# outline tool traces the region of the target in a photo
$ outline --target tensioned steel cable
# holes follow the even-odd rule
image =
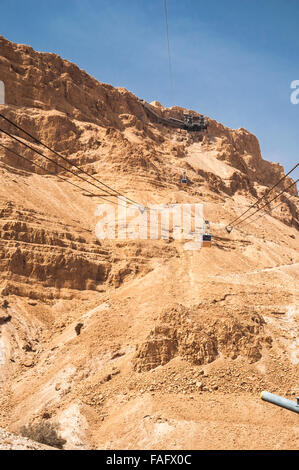
[[[166,26],[166,33],[168,49],[168,54],[169,70],[170,82],[171,86],[172,94],[174,94],[174,84],[172,68],[171,54],[170,47],[169,31],[168,22],[168,21],[167,0],[164,0],[164,7]]]
[[[37,163],[32,161],[26,157],[22,155],[21,155],[14,151],[10,149],[4,145],[0,143],[0,146],[20,158],[23,159],[31,164],[33,164],[43,170],[48,174],[51,174],[56,177],[70,184],[75,187],[83,190],[84,189],[80,187],[74,183],[70,182],[70,181],[65,179],[60,176],[50,172],[46,169]],[[81,230],[85,231],[90,233],[92,231],[89,229],[85,229],[85,228],[80,226]],[[84,191],[86,191],[85,188]]]
[[[71,185],[77,188],[94,196],[101,198],[101,196],[93,193],[60,176],[48,170],[41,165],[20,154],[4,145],[0,143],[0,147],[10,152],[19,158],[20,158],[26,161],[31,164],[32,164],[46,172],[47,175],[50,174],[59,179],[70,184]],[[91,230],[90,229],[86,229],[83,227],[81,227],[82,230],[87,232],[91,232]],[[140,224],[137,224],[141,227],[147,227],[151,231],[152,227],[145,226]],[[159,228],[159,224],[155,224],[154,228]],[[112,201],[109,201],[113,204],[118,205],[118,204]],[[102,198],[105,202],[106,201],[108,200]]]
[[[91,178],[95,181],[111,191],[115,193],[114,195],[102,188],[100,188],[87,180],[86,181],[90,184],[108,193],[108,195],[113,196],[116,194],[123,197],[128,201],[135,205],[139,208],[145,206],[127,197],[118,191],[114,189],[108,185],[104,183],[71,161],[67,158],[48,146],[44,143],[38,139],[14,122],[6,117],[0,112],[0,116],[9,123],[28,136],[34,140],[38,144],[44,146],[48,150],[54,153],[54,154],[68,163],[72,166],[76,168],[82,173]]]
[[[238,223],[232,226],[233,227],[235,227],[241,224],[246,220],[251,217],[258,212],[275,200],[282,194],[288,190],[290,188],[296,184],[299,180],[298,178],[297,180],[290,185],[278,194],[276,196],[261,207],[257,209],[254,213],[249,215],[244,219]]]
[[[264,213],[266,214],[262,214],[257,217],[253,220],[248,222],[243,226],[245,226],[249,225],[253,223],[259,219],[265,217],[266,215],[270,215],[272,214]],[[282,201],[274,207],[269,209],[270,211],[271,212],[283,204],[287,202],[286,201]]]
[[[232,222],[227,225],[226,224],[226,228],[231,227],[233,227],[234,222],[235,222],[245,215],[248,211],[257,206],[257,204],[263,200],[272,190],[276,187],[291,173],[298,167],[299,163],[298,163],[285,175],[274,185],[262,196],[253,204],[245,211],[239,216],[232,221]],[[245,219],[244,219],[245,221],[248,217]]]
[[[83,188],[72,182],[60,176],[55,173],[50,171],[44,167],[26,157],[22,155],[21,155],[15,151],[0,143],[0,146],[8,151],[12,153],[19,158],[20,158],[32,164],[46,172],[46,174],[48,174],[52,175],[61,180],[68,183],[73,186],[81,190],[90,194],[90,195],[98,197],[106,201],[108,200],[104,199],[105,195],[106,196],[105,194],[101,195],[95,194],[91,192],[87,189]],[[114,204],[118,204],[113,201],[108,201],[110,202]]]
[[[98,195],[91,192],[87,189],[85,189],[53,172],[50,171],[41,165],[35,162],[4,145],[0,142],[0,147],[10,152],[16,156],[41,169],[46,172],[47,176],[49,174],[81,190],[90,194],[90,195],[98,197],[102,199],[107,203],[107,200],[100,196],[106,196],[104,195]],[[146,228],[149,230],[156,229],[156,228],[160,229],[160,225],[156,223],[155,222],[154,227],[146,225],[146,226],[137,222],[137,225],[140,227]],[[92,230],[81,227],[81,229],[87,232],[92,232],[90,231]],[[113,204],[118,205],[118,204],[112,201],[108,201],[112,203]],[[163,230],[161,226],[162,232]]]
[[[0,132],[1,132],[7,135],[19,143],[23,145],[32,151],[35,152],[52,163],[53,163],[59,167],[72,174],[83,181],[88,183],[90,184],[94,184],[89,182],[76,173],[69,169],[68,169],[59,163],[43,154],[36,149],[35,149],[21,140],[15,136],[12,135],[6,131],[0,128]],[[114,205],[118,205],[119,204],[114,201],[112,201],[108,199],[104,199],[103,195],[99,196],[98,197]],[[83,190],[86,191],[93,195],[93,196],[97,196],[97,194],[95,194],[85,189]],[[107,194],[107,196],[112,196],[111,194]],[[98,187],[94,185],[98,190],[99,188]],[[103,188],[100,189],[103,190]],[[140,206],[137,207],[140,208]]]

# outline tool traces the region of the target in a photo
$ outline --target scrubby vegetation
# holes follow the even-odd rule
[[[59,449],[63,449],[63,445],[67,442],[58,435],[58,426],[55,424],[48,421],[42,421],[35,424],[30,424],[21,428],[20,433],[23,437],[26,437],[39,443],[58,448]]]

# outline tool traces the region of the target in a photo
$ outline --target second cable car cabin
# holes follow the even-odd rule
[[[209,221],[206,220],[204,223],[204,232],[202,236],[202,247],[211,247],[212,239],[212,235],[210,232],[210,225]]]
[[[180,182],[182,187],[183,186],[187,186],[188,183],[188,179],[186,175],[186,172],[184,172],[184,174],[182,176]]]

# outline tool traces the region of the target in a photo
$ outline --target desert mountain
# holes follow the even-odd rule
[[[186,449],[273,449],[297,448],[299,428],[294,414],[261,402],[258,396],[263,389],[294,399],[298,392],[298,292],[296,285],[298,274],[298,208],[296,185],[290,188],[270,206],[282,203],[272,211],[265,207],[263,217],[249,224],[241,224],[228,234],[224,227],[267,192],[285,174],[282,165],[263,160],[257,138],[245,129],[232,130],[208,117],[208,133],[191,132],[165,125],[152,116],[180,119],[184,113],[199,114],[179,107],[165,108],[157,101],[147,105],[154,113],[149,113],[138,98],[124,88],[116,88],[98,81],[76,66],[54,54],[36,52],[31,47],[12,43],[0,36],[0,80],[4,81],[6,105],[0,107],[1,114],[77,165],[72,167],[0,117],[0,129],[17,137],[19,142],[0,132],[0,193],[0,427],[17,434],[22,426],[47,420],[58,424],[67,448]],[[104,202],[97,189],[61,168],[60,162],[79,175],[78,167],[141,205],[203,204],[204,218],[210,221],[213,246],[195,251],[185,250],[184,240],[98,240],[95,234],[97,205]],[[294,182],[288,177],[269,195],[269,199]],[[185,171],[190,183],[181,187],[180,178]],[[41,153],[55,161],[44,160]],[[66,179],[80,187],[69,185]]]

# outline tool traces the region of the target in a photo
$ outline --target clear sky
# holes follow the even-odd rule
[[[40,51],[56,53],[77,64],[100,81],[124,87],[148,101],[157,100],[166,106],[178,105],[192,109],[207,115],[232,128],[244,127],[259,137],[264,158],[282,163],[287,170],[298,161],[299,135],[299,105],[290,104],[291,82],[299,79],[299,0],[181,0],[167,0],[174,85],[173,93],[170,86],[163,0],[0,0],[0,34],[14,42],[27,44]]]

